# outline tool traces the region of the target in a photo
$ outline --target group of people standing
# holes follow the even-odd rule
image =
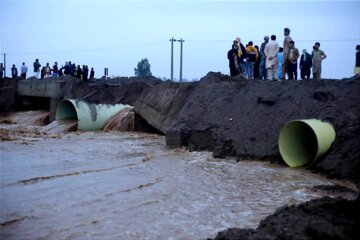
[[[95,72],[92,67],[89,75],[89,69],[87,65],[83,65],[82,68],[78,64],[77,68],[74,62],[72,65],[71,61],[65,63],[65,66],[59,67],[56,61],[52,67],[47,63],[41,69],[41,65],[38,58],[33,64],[34,73],[34,77],[38,79],[42,79],[50,77],[58,77],[66,75],[70,75],[86,81],[89,79],[93,79]],[[23,61],[20,71],[20,75],[22,79],[26,79],[28,70],[28,68]],[[13,78],[18,77],[18,71],[14,63],[11,69],[11,74]],[[2,62],[0,65],[0,78],[4,78],[3,77],[4,68]]]
[[[276,41],[276,36],[272,35],[269,42],[269,37],[265,36],[260,48],[257,46],[253,46],[253,42],[249,42],[245,49],[238,36],[233,42],[232,47],[228,52],[228,55],[230,71],[230,76],[240,76],[250,79],[258,78],[266,80],[268,79],[285,80],[287,75],[287,80],[297,80],[298,60],[300,56],[300,70],[302,79],[310,78],[311,68],[313,69],[313,78],[317,79],[321,79],[321,61],[327,57],[325,53],[320,48],[320,43],[316,41],[311,55],[304,49],[301,56],[298,49],[295,47],[295,43],[291,37],[289,28],[284,28],[284,36],[285,36],[282,49]]]
[[[65,62],[65,66],[63,66],[59,67],[57,62],[55,62],[52,68],[48,65],[50,64],[48,62],[45,67],[43,67],[40,72],[41,65],[39,62],[39,58],[38,60],[37,58],[33,64],[34,70],[34,75],[37,79],[39,78],[39,74],[41,73],[41,79],[49,77],[57,77],[65,75],[70,75],[86,81],[94,78],[95,71],[92,67],[90,73],[90,78],[89,77],[89,69],[87,65],[83,65],[82,68],[78,64],[77,68],[75,63],[71,63],[71,61],[67,62]]]

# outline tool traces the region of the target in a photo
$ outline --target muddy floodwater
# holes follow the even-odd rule
[[[296,204],[326,195],[326,193],[314,190],[312,186],[342,184],[313,174],[308,171],[289,168],[285,166],[253,161],[237,162],[233,159],[215,160],[210,152],[189,152],[184,149],[166,149],[164,136],[126,132],[72,132],[74,133],[35,137],[23,136],[7,141],[0,141],[1,163],[1,194],[0,235],[2,239],[204,239],[214,237],[216,233],[229,227],[255,228],[263,218],[272,213],[279,207],[286,204]]]

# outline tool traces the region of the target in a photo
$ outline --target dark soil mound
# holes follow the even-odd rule
[[[311,166],[311,170],[335,178],[352,180],[359,185],[360,181],[360,83],[359,79],[330,80],[276,81],[269,81],[236,79],[217,73],[210,73],[198,83],[183,85],[164,83],[143,92],[135,105],[135,111],[165,134],[168,147],[187,146],[191,150],[214,150],[214,156],[221,157],[228,155],[236,156],[238,160],[254,158],[280,162],[281,158],[278,149],[278,137],[281,129],[289,120],[314,118],[330,122],[335,127],[337,137],[328,154]],[[356,239],[360,237],[359,230],[359,199],[352,201],[340,199],[323,198],[315,200],[296,206],[282,208],[272,215],[263,220],[257,230],[247,229],[230,229],[219,233],[216,239]]]
[[[212,150],[216,156],[234,155],[240,160],[253,158],[280,161],[280,155],[278,149],[278,137],[281,129],[289,120],[314,118],[330,122],[335,128],[337,137],[329,153],[312,167],[314,171],[323,173],[330,177],[334,177],[359,182],[360,158],[360,104],[360,81],[355,79],[341,80],[322,80],[282,81],[240,80],[217,73],[210,73],[198,83],[184,85],[180,84],[163,83],[153,88],[145,90],[134,107],[137,112],[161,131],[166,132],[170,143],[177,143],[187,146],[192,150]],[[171,139],[181,139],[177,141]]]
[[[79,80],[75,80],[72,85],[67,88],[64,98],[69,99],[69,98],[76,99],[82,99],[90,103],[114,104],[119,103],[132,105],[133,106],[140,95],[145,88],[151,87],[158,84],[162,82],[161,80],[154,77],[133,77],[127,78],[117,78],[104,80],[104,79],[90,81],[86,82]]]
[[[16,103],[17,83],[18,79],[16,78],[3,78],[5,79],[0,79],[0,113],[8,112],[14,109]]]
[[[339,198],[335,199],[326,197],[318,200],[315,200],[301,204],[298,206],[287,206],[279,209],[272,215],[262,220],[255,232],[253,229],[242,229],[234,228],[219,232],[215,239],[220,240],[232,240],[239,239],[243,240],[288,239],[338,239],[359,239],[360,235],[360,218],[359,214],[360,208],[360,203],[359,199],[352,201],[347,201]]]
[[[167,81],[152,88],[148,88],[143,92],[141,96],[135,104],[135,109],[139,114],[145,118],[147,122],[156,128],[164,134],[169,130],[170,126],[174,123],[174,119],[178,116],[179,112],[187,101],[189,96],[198,84],[196,83],[176,83]]]

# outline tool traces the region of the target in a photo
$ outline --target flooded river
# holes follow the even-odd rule
[[[189,152],[184,149],[166,149],[164,136],[125,132],[73,132],[68,134],[36,137],[24,136],[0,142],[1,162],[1,194],[0,235],[2,239],[204,239],[215,236],[218,231],[231,227],[256,228],[261,220],[284,204],[296,204],[326,195],[311,188],[316,185],[332,185],[337,183],[305,171],[267,163],[251,161],[237,162],[231,159],[220,161],[213,159],[210,152]]]

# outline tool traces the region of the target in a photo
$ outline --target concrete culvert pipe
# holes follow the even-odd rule
[[[335,139],[336,134],[333,126],[329,123],[314,119],[306,119],[302,120],[296,120],[288,122],[281,130],[279,138],[279,151],[284,161],[291,167],[308,167],[318,158],[326,153]]]
[[[76,119],[78,122],[78,129],[86,131],[97,130],[101,130],[105,125],[108,120],[117,113],[123,109],[127,107],[132,109],[132,106],[121,104],[109,105],[111,104],[90,104],[85,102],[81,100],[72,99],[68,99],[62,101],[58,106],[56,112],[56,120],[69,119]]]

